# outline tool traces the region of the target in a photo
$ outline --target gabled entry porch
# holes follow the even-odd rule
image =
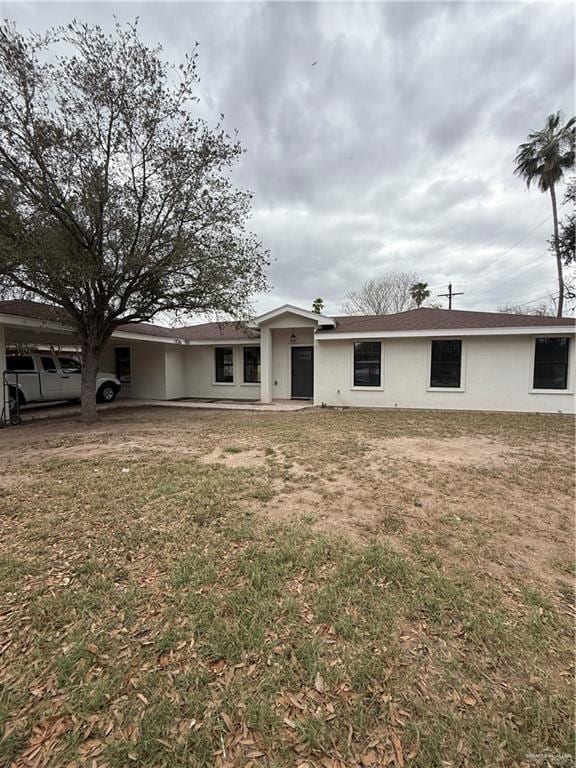
[[[334,320],[323,315],[306,311],[289,305],[285,305],[255,319],[254,324],[260,331],[261,369],[261,402],[269,403],[277,399],[294,399],[313,400],[315,383],[314,368],[315,331],[319,327],[334,327]]]

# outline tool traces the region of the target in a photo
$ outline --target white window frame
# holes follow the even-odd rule
[[[572,366],[574,351],[574,347],[576,343],[576,337],[565,333],[551,333],[549,334],[539,334],[531,339],[529,372],[528,393],[536,395],[570,395],[574,394],[574,386]],[[534,381],[536,338],[569,338],[569,344],[567,370],[567,389],[538,389],[533,386]]]
[[[426,384],[426,391],[434,393],[464,393],[466,390],[466,377],[467,343],[466,339],[459,336],[453,336],[447,337],[443,336],[430,338],[427,347]],[[435,341],[447,341],[450,340],[457,340],[461,342],[460,387],[435,387],[431,386],[432,344]]]
[[[212,386],[219,386],[228,387],[235,386],[236,382],[236,357],[235,346],[228,344],[221,344],[217,345],[214,345],[212,349]],[[232,382],[216,381],[216,349],[231,349],[232,353]]]
[[[242,352],[241,353],[242,379],[241,386],[248,387],[260,387],[262,382],[246,382],[244,379],[245,373],[244,356],[245,352],[243,351],[247,348],[256,348],[260,349],[260,358],[261,356],[261,344],[246,344],[241,347]],[[261,373],[261,379],[262,377],[262,367],[260,361]]]
[[[350,390],[354,391],[375,392],[384,391],[384,343],[382,339],[371,339],[357,338],[352,341],[350,345],[349,352],[350,358],[349,362],[350,378]],[[376,342],[380,343],[380,386],[358,386],[354,384],[354,345],[359,342]]]

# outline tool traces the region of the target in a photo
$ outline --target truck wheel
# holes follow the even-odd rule
[[[98,389],[96,398],[98,402],[103,403],[109,403],[113,401],[116,397],[118,392],[118,388],[114,384],[110,382],[105,382]]]

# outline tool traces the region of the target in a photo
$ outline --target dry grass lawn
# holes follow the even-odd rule
[[[574,421],[571,417],[427,412],[310,410],[290,414],[151,409],[106,412],[97,426],[86,428],[74,421],[43,422],[0,433],[0,765],[17,767],[176,768],[180,766],[338,768],[361,766],[453,767],[567,765],[572,756]]]

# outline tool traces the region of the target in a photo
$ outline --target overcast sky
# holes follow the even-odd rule
[[[458,308],[496,309],[501,303],[524,303],[556,290],[554,262],[545,245],[552,229],[549,198],[533,188],[529,192],[513,174],[516,146],[554,110],[574,114],[574,9],[572,3],[408,2],[358,4],[293,2],[209,3],[140,2],[0,3],[1,15],[35,31],[76,18],[111,28],[114,15],[122,22],[140,17],[141,34],[148,43],[161,42],[167,58],[177,61],[199,41],[200,112],[214,122],[222,111],[227,129],[236,129],[246,150],[235,178],[255,193],[252,228],[270,251],[272,293],[255,298],[256,310],[264,311],[285,301],[309,308],[314,297],[323,296],[329,312],[337,312],[347,290],[391,270],[415,271],[438,293],[443,293],[449,280],[465,294],[454,302]],[[503,257],[506,251],[548,217],[546,222]]]

